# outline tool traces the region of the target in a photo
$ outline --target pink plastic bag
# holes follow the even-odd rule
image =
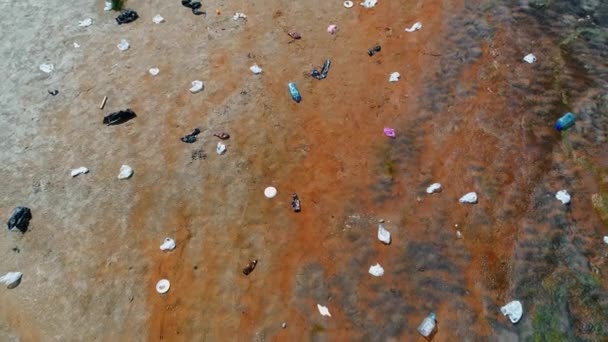
[[[337,30],[337,25],[332,24],[327,27],[327,32],[331,34],[335,34]]]
[[[396,134],[394,129],[393,128],[385,127],[384,129],[384,133],[387,137],[394,138],[396,137]]]

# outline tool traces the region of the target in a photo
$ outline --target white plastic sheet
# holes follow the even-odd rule
[[[571,197],[567,190],[561,190],[556,193],[555,197],[564,204],[569,204],[571,201]]]
[[[389,77],[389,82],[395,82],[399,81],[399,80],[401,76],[399,72],[392,72]]]
[[[508,317],[513,324],[518,323],[521,318],[523,314],[523,308],[521,302],[517,300],[510,302],[501,308],[500,310],[502,314]]]
[[[175,249],[176,245],[175,240],[171,239],[173,238],[166,237],[163,242],[160,246],[161,251],[170,251]]]
[[[384,274],[384,270],[377,262],[377,264],[370,267],[368,272],[372,275],[378,277],[382,276]]]
[[[461,203],[473,204],[477,203],[478,197],[477,199],[477,194],[474,192],[469,192],[460,198],[459,201]]]
[[[318,309],[319,311],[322,316],[326,316],[331,317],[331,315],[327,307],[323,306],[319,304],[317,304]]]
[[[262,73],[262,68],[261,68],[256,64],[255,64],[250,67],[250,71],[254,74],[257,74],[255,75]]]
[[[134,172],[132,168],[128,165],[122,165],[119,172],[118,179],[126,179],[130,178],[133,174]]]
[[[378,229],[378,239],[385,244],[387,244],[387,245],[391,243],[391,235],[389,231],[384,228],[383,224],[379,224]]]
[[[442,185],[439,183],[434,183],[427,187],[426,191],[428,194],[437,193],[435,192],[440,192],[442,189]]]
[[[15,287],[19,285],[22,276],[22,272],[8,272],[8,273],[1,277],[0,278],[0,283],[6,284],[9,289],[10,289]]]
[[[203,90],[204,86],[204,85],[203,81],[197,80],[191,82],[192,86],[190,89],[190,92],[193,93],[197,93]]]
[[[415,22],[410,28],[406,28],[405,31],[411,33],[419,30],[423,27],[422,26],[421,22]]]
[[[80,167],[78,168],[72,169],[70,173],[71,175],[71,177],[75,177],[81,174],[85,174],[89,172],[88,168],[84,167]]]

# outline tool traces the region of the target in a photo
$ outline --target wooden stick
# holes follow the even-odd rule
[[[99,108],[102,109],[103,109],[105,105],[107,100],[107,96],[104,96],[104,97],[101,103]]]

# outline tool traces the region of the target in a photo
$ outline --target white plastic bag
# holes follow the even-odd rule
[[[326,316],[331,317],[331,315],[327,307],[323,306],[319,304],[317,304],[318,309],[319,311],[322,316]]]
[[[376,6],[377,2],[377,0],[364,0],[361,4],[363,7],[368,8],[372,8]]]
[[[160,246],[161,251],[170,251],[175,249],[176,245],[175,240],[171,239],[173,238],[166,237],[163,242]]]
[[[377,264],[370,267],[368,272],[372,275],[378,277],[382,276],[384,274],[384,270],[377,262]]]
[[[437,192],[440,192],[442,189],[442,187],[440,183],[434,183],[427,187],[426,191],[429,195],[430,194]]]
[[[262,73],[262,68],[261,68],[256,64],[255,64],[251,66],[250,69],[252,73],[257,75],[258,74]]]
[[[85,174],[89,172],[88,168],[84,167],[78,167],[80,168],[72,169],[70,173],[71,175],[71,177],[75,177],[81,174]]]
[[[461,203],[473,204],[477,203],[477,194],[474,192],[469,192],[460,198],[459,201]]]
[[[120,172],[118,176],[118,179],[126,179],[130,178],[133,174],[134,172],[133,170],[130,166],[126,165],[122,165],[120,169]]]
[[[19,285],[22,276],[22,272],[8,272],[8,273],[1,277],[0,278],[0,283],[4,283],[7,287],[7,288],[11,289]]]
[[[46,73],[51,73],[54,69],[54,65],[49,63],[44,63],[39,66],[39,68],[40,70]]]
[[[163,17],[159,15],[157,15],[153,17],[153,21],[155,24],[159,24],[165,21]]]
[[[85,18],[84,20],[80,21],[79,22],[78,26],[81,27],[87,27],[91,26],[93,22],[91,18]]]
[[[564,204],[569,204],[571,201],[571,197],[567,190],[561,190],[556,193],[555,197]]]
[[[204,85],[203,81],[197,80],[191,82],[192,86],[190,89],[191,94],[192,93],[197,93],[204,89]]]
[[[389,78],[389,82],[395,82],[399,81],[400,77],[401,77],[399,72],[394,72],[390,74]]]
[[[410,28],[406,28],[405,31],[411,33],[421,29],[422,27],[422,26],[421,22],[415,22]]]
[[[130,45],[127,40],[123,39],[122,38],[120,42],[117,46],[120,51],[125,51],[129,49],[130,47]]]
[[[391,235],[389,231],[384,228],[383,224],[379,224],[378,229],[378,239],[385,244],[387,244],[387,245],[391,243]]]
[[[535,55],[533,54],[528,54],[522,59],[526,62],[530,64],[535,63],[537,59]]]
[[[523,314],[523,308],[521,302],[517,300],[510,302],[501,308],[500,310],[503,315],[508,316],[508,317],[513,324],[517,323],[521,318]]]

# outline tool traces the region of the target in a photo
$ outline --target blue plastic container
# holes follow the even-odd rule
[[[294,101],[299,103],[301,100],[302,99],[299,91],[295,83],[294,82],[291,82],[288,84],[288,88],[291,96]]]
[[[558,131],[562,131],[567,129],[575,124],[575,115],[570,112],[567,113],[557,120],[555,127]]]

